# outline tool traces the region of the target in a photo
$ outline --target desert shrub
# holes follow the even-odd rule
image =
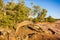
[[[47,16],[47,21],[50,22],[55,22],[55,19],[53,17],[49,16],[48,18]]]

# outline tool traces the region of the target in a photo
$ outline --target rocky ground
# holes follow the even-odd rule
[[[29,21],[26,21],[19,23],[15,26],[17,27],[12,29],[12,30],[7,27],[8,28],[1,28],[0,26],[0,40],[60,40],[60,21],[57,21],[53,23],[45,22],[34,23]]]

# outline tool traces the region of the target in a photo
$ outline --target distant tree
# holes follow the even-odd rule
[[[34,10],[34,14],[33,14],[34,16],[37,12],[37,15],[39,13],[41,9],[40,6],[33,6]]]
[[[18,0],[18,3],[24,3],[24,0]]]
[[[47,21],[50,22],[55,22],[55,20],[52,16],[48,16],[50,17],[47,17]]]
[[[44,21],[47,11],[46,9],[42,9],[42,10],[38,17],[40,20],[40,21]]]
[[[37,6],[33,5],[29,13],[29,16],[27,17],[32,18],[32,20],[35,18],[37,18],[37,14],[39,14],[41,9],[40,6]]]
[[[45,16],[46,16],[47,10],[46,9],[41,9],[41,7],[40,6],[35,6],[35,4],[30,11],[29,17],[31,17],[32,18],[32,20],[38,21],[39,22],[39,21],[45,21]],[[34,18],[32,18],[33,16]],[[36,16],[36,15],[38,15]],[[32,16],[32,17],[31,16]]]

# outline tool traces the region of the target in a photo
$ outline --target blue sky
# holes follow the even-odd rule
[[[30,4],[32,1],[35,5],[39,5],[41,8],[45,8],[48,12],[47,11],[47,16],[51,16],[58,19],[59,17],[60,19],[60,0],[26,0],[25,3],[28,7],[32,6]],[[14,1],[17,2],[16,0]],[[6,0],[5,1],[6,3]]]
[[[47,11],[47,16],[51,16],[50,15],[55,18],[60,18],[60,0],[26,0],[26,5],[29,6],[30,6],[30,2],[32,2],[36,5],[40,5],[42,7],[40,8],[45,8],[48,12]]]

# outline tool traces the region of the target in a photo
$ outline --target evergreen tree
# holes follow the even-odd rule
[[[3,0],[0,0],[0,10],[2,10],[3,4]]]
[[[47,21],[50,22],[55,22],[55,20],[52,16],[48,16],[50,17],[47,17]]]
[[[39,16],[40,21],[46,21],[44,20],[47,12],[46,9],[42,9],[42,11],[40,15]]]

